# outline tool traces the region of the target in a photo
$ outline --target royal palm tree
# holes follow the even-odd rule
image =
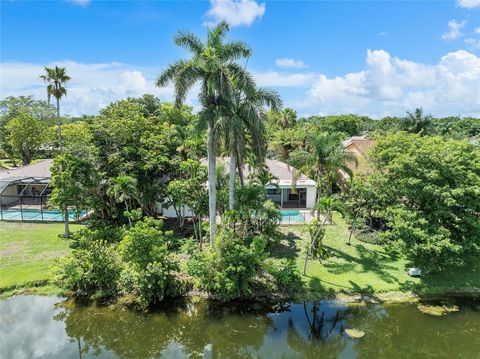
[[[347,163],[358,163],[355,155],[345,149],[341,142],[343,135],[336,133],[328,133],[324,132],[316,133],[306,133],[304,148],[293,151],[290,157],[290,162],[296,169],[296,175],[304,174],[316,181],[317,187],[316,202],[318,202],[321,196],[322,181],[325,180],[326,195],[331,197],[332,189],[332,183],[335,177],[340,177],[339,172],[347,173],[351,178],[352,172]]]
[[[224,39],[230,29],[226,22],[222,22],[208,31],[207,42],[203,42],[195,35],[191,33],[181,32],[176,35],[174,40],[177,45],[184,48],[193,55],[189,60],[179,60],[168,66],[159,76],[156,83],[157,87],[163,87],[173,81],[176,103],[179,105],[184,101],[188,92],[196,83],[200,83],[199,99],[203,109],[199,113],[200,119],[199,124],[201,128],[208,127],[207,150],[208,168],[210,242],[213,243],[215,230],[216,210],[216,149],[219,139],[217,124],[222,113],[221,108],[234,96],[236,89],[247,93],[255,90],[255,84],[251,75],[244,67],[235,62],[239,59],[251,56],[251,50],[244,42],[236,41],[225,43]]]
[[[40,76],[44,81],[48,83],[47,88],[47,95],[49,105],[52,96],[56,99],[57,117],[58,134],[59,146],[60,151],[64,150],[63,149],[63,144],[61,128],[60,105],[60,99],[64,96],[66,96],[67,92],[65,85],[71,78],[66,74],[66,69],[56,66],[53,68],[44,67],[45,74]]]
[[[265,159],[266,147],[265,124],[265,117],[266,115],[264,107],[268,106],[276,111],[281,105],[281,99],[277,92],[267,89],[260,88],[254,92],[248,93],[243,93],[237,90],[234,96],[229,103],[225,106],[222,118],[222,128],[225,135],[225,144],[228,149],[230,157],[229,172],[229,209],[233,210],[234,206],[235,190],[235,180],[237,168],[243,168],[246,152],[246,144],[248,143],[258,163],[263,163]]]

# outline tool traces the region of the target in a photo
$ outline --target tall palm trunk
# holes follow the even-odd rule
[[[229,209],[232,210],[234,209],[235,191],[235,181],[237,162],[235,151],[232,151],[230,155],[229,179]]]
[[[209,121],[208,133],[207,146],[208,168],[208,180],[209,202],[209,218],[210,244],[213,244],[215,234],[216,212],[216,158],[214,148],[214,125],[213,121]]]
[[[56,100],[57,110],[57,119],[58,133],[59,145],[60,153],[63,153],[63,144],[61,128],[60,106],[59,101],[60,99],[57,96]],[[70,233],[69,226],[69,217],[68,208],[66,208],[64,212],[65,235],[65,238],[69,238]]]
[[[58,133],[59,147],[61,153],[63,150],[63,142],[61,126],[60,108],[59,101],[61,99],[57,98],[56,100],[57,106],[57,119]]]

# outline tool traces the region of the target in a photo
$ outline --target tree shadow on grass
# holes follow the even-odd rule
[[[356,265],[360,265],[363,272],[373,272],[382,280],[387,283],[399,283],[399,280],[387,271],[390,270],[396,270],[395,266],[389,264],[393,259],[392,257],[382,252],[368,250],[365,246],[360,244],[355,246],[358,252],[359,256],[358,258],[337,249],[327,246],[325,247],[335,256],[344,259],[346,263],[325,263],[324,266],[331,272],[337,274],[345,273],[351,271]]]
[[[295,259],[300,251],[300,250],[297,246],[297,241],[302,240],[302,238],[296,234],[292,232],[287,232],[279,242],[274,244],[271,251],[271,256],[275,258]]]
[[[310,293],[319,294],[333,297],[335,295],[335,291],[334,289],[325,287],[325,286],[319,278],[315,277],[311,277],[307,276],[309,279],[307,282],[307,289],[308,289]]]

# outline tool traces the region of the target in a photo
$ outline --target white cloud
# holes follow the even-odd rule
[[[203,24],[208,25],[212,25],[224,20],[233,27],[238,26],[250,26],[258,18],[260,18],[264,15],[266,7],[265,3],[259,3],[254,0],[210,0],[211,6],[210,10],[206,14],[210,19]]]
[[[256,81],[259,86],[272,87],[299,87],[311,84],[315,79],[316,76],[313,74],[298,73],[290,74],[285,74],[274,71],[268,71],[266,72],[254,72],[254,77]]]
[[[426,65],[393,57],[387,52],[383,50],[367,50],[366,65],[364,70],[332,78],[320,74],[307,93],[305,100],[297,105],[307,112],[316,112],[322,114],[334,114],[354,112],[378,117],[388,115],[400,115],[417,107],[422,107],[428,112],[438,116],[457,115],[463,115],[480,116],[480,58],[473,54],[464,50],[449,53],[442,57],[437,65]]]
[[[480,7],[480,0],[457,0],[457,5],[461,7],[467,8],[471,8]]]
[[[476,50],[480,49],[480,40],[478,39],[471,38],[469,37],[464,39],[465,44],[469,46],[472,50]]]
[[[480,34],[480,27],[478,27],[474,29],[474,33],[479,34]]]
[[[84,7],[84,6],[88,6],[91,2],[91,0],[68,0],[71,4]]]
[[[304,68],[309,67],[302,61],[284,57],[285,58],[280,58],[275,60],[275,62],[276,66],[280,67],[289,68]]]
[[[465,26],[466,22],[465,20],[458,22],[456,20],[452,20],[448,22],[448,31],[443,34],[441,36],[443,40],[450,41],[455,40],[463,35],[460,30]]]
[[[66,68],[72,79],[67,85],[67,96],[62,99],[61,106],[62,113],[71,116],[77,116],[85,114],[95,114],[111,102],[129,97],[136,97],[148,93],[156,95],[162,100],[169,101],[173,100],[173,87],[155,88],[154,81],[159,71],[152,68],[138,68],[114,62],[110,63],[88,64],[71,61],[61,61],[45,65],[49,67],[56,65]],[[3,62],[1,66],[1,82],[0,87],[1,97],[27,95],[33,95],[39,99],[46,99],[45,83],[39,77],[44,71],[44,65],[31,63]],[[194,88],[186,102],[193,107],[197,105],[195,98],[196,93]]]

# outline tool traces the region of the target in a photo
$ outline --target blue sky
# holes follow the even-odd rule
[[[260,85],[274,88],[280,92],[286,105],[297,110],[300,115],[331,114],[355,112],[374,116],[399,115],[420,105],[434,115],[480,115],[480,0],[442,1],[284,1],[264,2],[251,0],[171,1],[75,1],[1,1],[1,96],[27,94],[44,97],[44,87],[38,78],[44,65],[60,64],[67,67],[73,78],[63,112],[72,115],[95,113],[111,101],[145,92],[155,93],[164,100],[171,100],[171,88],[156,90],[153,84],[156,75],[169,63],[187,54],[173,44],[172,37],[179,30],[190,30],[204,37],[207,25],[224,19],[232,25],[230,38],[246,40],[254,49],[248,65]],[[187,101],[196,105],[194,90]]]

